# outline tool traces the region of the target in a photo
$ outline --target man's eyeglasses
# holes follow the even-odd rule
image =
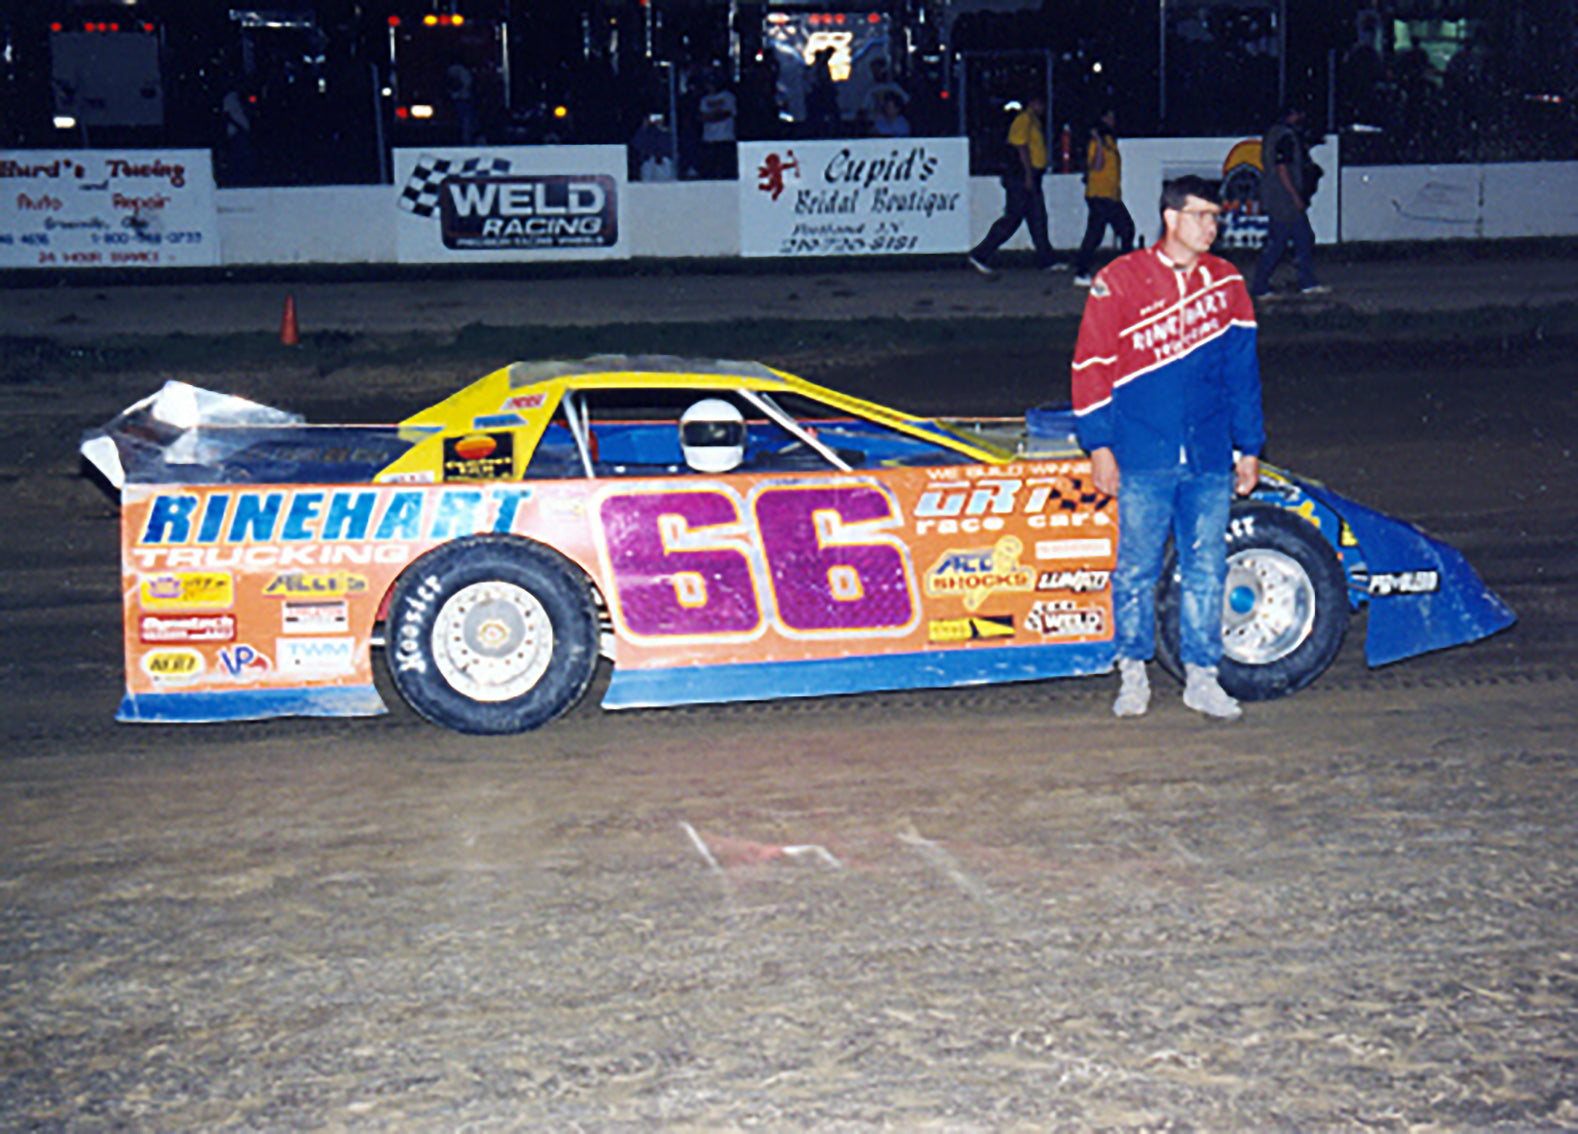
[[[1208,221],[1213,224],[1219,223],[1220,212],[1216,210],[1177,210],[1181,216],[1193,218],[1198,223],[1204,223]]]

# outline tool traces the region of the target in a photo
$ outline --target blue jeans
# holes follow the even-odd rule
[[[1087,228],[1075,262],[1075,272],[1079,277],[1091,274],[1097,252],[1107,227],[1111,227],[1119,242],[1120,254],[1129,252],[1133,246],[1135,235],[1135,223],[1122,201],[1101,197],[1086,198],[1087,210]]]
[[[1040,172],[1033,174],[1031,186],[1026,185],[1022,169],[1003,176],[1002,182],[1006,195],[1004,214],[994,222],[985,238],[972,251],[971,255],[982,263],[992,267],[997,250],[1012,237],[1022,223],[1028,225],[1038,267],[1046,268],[1055,262],[1055,255],[1049,243],[1048,222]]]
[[[1260,254],[1251,291],[1252,296],[1266,295],[1270,290],[1273,274],[1289,243],[1293,245],[1298,284],[1301,290],[1316,286],[1317,282],[1313,266],[1314,233],[1307,214],[1302,212],[1291,220],[1271,219],[1268,234]]]
[[[1173,534],[1181,576],[1181,661],[1186,665],[1215,667],[1222,657],[1221,629],[1226,568],[1226,535],[1234,483],[1233,472],[1192,473],[1183,465],[1160,471],[1120,470],[1119,512],[1120,527],[1117,563],[1112,582],[1115,630],[1115,655],[1118,660],[1150,660],[1155,650],[1155,589],[1161,573],[1168,534]]]

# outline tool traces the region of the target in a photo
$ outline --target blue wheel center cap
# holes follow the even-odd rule
[[[1233,612],[1240,615],[1248,614],[1255,606],[1256,597],[1253,589],[1247,586],[1236,586],[1229,595],[1229,604]]]

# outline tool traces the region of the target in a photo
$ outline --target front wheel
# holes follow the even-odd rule
[[[596,669],[598,634],[597,616],[587,581],[573,566],[548,548],[511,537],[475,536],[445,544],[417,560],[402,574],[389,603],[386,661],[396,690],[423,718],[458,731],[480,734],[516,733],[539,727],[571,708],[583,696]]]
[[[1276,506],[1244,502],[1234,506],[1227,536],[1227,575],[1223,601],[1223,656],[1218,673],[1220,686],[1240,701],[1264,701],[1287,695],[1311,683],[1333,662],[1345,637],[1349,613],[1344,572],[1332,546],[1309,522]],[[1170,550],[1157,593],[1158,658],[1169,671],[1180,677],[1181,603],[1176,554]]]

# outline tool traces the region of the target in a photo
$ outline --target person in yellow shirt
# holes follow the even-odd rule
[[[1074,285],[1084,287],[1091,286],[1095,255],[1109,225],[1119,241],[1121,254],[1132,250],[1135,234],[1134,222],[1122,200],[1121,160],[1116,133],[1116,111],[1108,107],[1100,117],[1098,125],[1092,129],[1087,148],[1086,175],[1087,228],[1075,262]]]
[[[1035,250],[1037,267],[1042,270],[1057,270],[1066,266],[1057,262],[1049,241],[1047,215],[1042,183],[1048,164],[1048,150],[1042,119],[1046,109],[1045,97],[1033,95],[1013,120],[1006,139],[1013,155],[1002,177],[1006,198],[1004,214],[994,222],[986,236],[968,255],[968,264],[984,275],[996,274],[995,257],[997,250],[1012,237],[1022,223],[1027,223]]]

